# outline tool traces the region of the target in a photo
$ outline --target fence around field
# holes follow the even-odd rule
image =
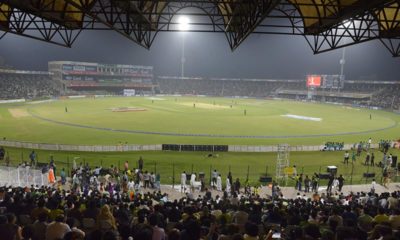
[[[278,150],[278,146],[276,145],[269,146],[261,145],[257,146],[247,145],[229,145],[228,148],[228,152],[277,152]],[[291,151],[295,152],[302,151],[321,151],[324,149],[325,145],[296,145],[294,146],[289,146],[290,150]],[[350,150],[353,146],[353,144],[345,144],[341,150]],[[379,144],[371,144],[372,149],[373,148],[378,148]]]
[[[234,168],[234,166],[217,166],[213,164],[202,166],[195,164],[191,164],[183,165],[172,162],[172,164],[166,164],[159,161],[145,161],[143,170],[160,174],[161,184],[176,185],[180,185],[180,178],[183,171],[187,173],[195,172],[198,176],[203,175],[206,186],[210,186],[212,179],[212,173],[215,168],[221,174],[224,187],[225,185],[225,179],[229,172],[231,172],[234,180],[238,177],[243,186],[247,181],[252,186],[269,184],[275,177],[275,165],[271,164],[256,167],[249,165],[245,166],[241,169]],[[337,164],[338,168],[337,176],[344,175],[346,185],[361,184],[370,184],[374,178],[378,183],[383,184],[383,173],[382,168],[378,167],[354,166],[353,168],[351,165],[345,166]],[[47,174],[42,175],[40,170],[30,170],[35,173],[30,173],[28,178],[23,169],[13,168],[9,168],[9,170],[0,170],[0,185],[27,186],[34,184],[39,186],[48,184]],[[297,174],[303,174],[303,181],[305,176],[311,178],[314,173],[320,174],[328,176],[327,166],[323,165],[317,166],[307,166],[297,165]],[[71,169],[73,165],[72,161],[67,162],[63,161],[56,161],[57,170],[56,174],[59,175],[61,169]],[[285,181],[278,181],[281,186],[295,186],[295,179],[289,176]],[[400,182],[400,177],[399,172],[393,170],[390,178],[392,182]],[[100,161],[92,161],[88,160],[89,166],[93,169],[97,166],[100,166]],[[328,178],[321,178],[318,183],[322,186],[326,186],[328,182]],[[121,170],[123,169],[123,162],[119,161],[113,165],[116,166]],[[269,178],[268,182],[260,182],[260,177],[265,177]],[[108,168],[112,163],[106,163],[103,168]],[[70,172],[66,171],[68,177],[72,177]],[[365,173],[374,174],[366,176]],[[5,178],[1,178],[2,174]]]
[[[276,169],[276,161],[275,157],[270,157],[263,162],[253,163],[247,162],[246,155],[241,159],[235,162],[226,162],[226,156],[223,154],[214,155],[210,158],[206,152],[202,156],[195,158],[199,161],[187,161],[180,159],[168,159],[168,157],[159,159],[155,159],[144,153],[132,154],[128,154],[121,158],[113,154],[109,155],[95,154],[94,155],[82,154],[78,152],[69,153],[61,152],[38,152],[36,156],[38,166],[42,166],[49,163],[52,158],[55,160],[56,168],[55,172],[58,176],[61,170],[65,169],[67,176],[71,177],[71,170],[74,165],[87,164],[93,169],[99,166],[106,168],[113,166],[123,171],[125,161],[128,161],[129,168],[133,169],[138,167],[138,159],[140,155],[143,156],[144,164],[144,171],[159,173],[161,177],[161,184],[168,184],[179,185],[180,177],[183,171],[190,173],[204,174],[206,184],[209,185],[211,181],[212,171],[215,169],[220,173],[224,184],[229,171],[232,173],[233,179],[239,178],[242,185],[248,180],[251,185],[258,185],[261,177],[267,176],[270,180],[275,179]],[[291,161],[291,166],[296,165],[298,174],[308,175],[310,178],[314,173],[327,175],[327,166],[332,165],[337,166],[337,175],[342,174],[346,180],[344,184],[366,184],[371,182],[374,177],[379,184],[383,179],[382,168],[376,166],[374,167],[364,165],[364,155],[356,160],[355,164],[344,164],[340,153],[340,158],[333,159],[330,161],[317,161],[310,166],[310,163],[298,161]],[[38,185],[47,184],[47,175],[41,175],[41,171],[37,170],[35,172],[26,174],[26,169],[22,168],[15,168],[24,162],[30,162],[29,157],[30,150],[26,149],[22,149],[19,151],[13,151],[7,154],[9,161],[1,160],[0,164],[8,164],[15,167],[0,167],[0,185],[10,185],[21,186],[25,184],[29,186],[33,184]],[[400,179],[399,172],[393,170],[391,180],[398,182]],[[295,180],[289,177],[286,183],[281,183],[281,185],[294,186]],[[327,179],[320,180],[320,185],[327,185]],[[373,176],[366,177],[364,173],[373,174]]]
[[[59,151],[84,152],[122,152],[145,151],[162,151],[162,144],[150,145],[82,145],[53,144],[49,143],[37,143],[16,141],[0,140],[0,146],[17,148],[34,149],[42,150]],[[250,145],[228,145],[228,152],[277,152],[277,145],[256,145],[258,146]],[[295,146],[290,146],[290,151],[320,151],[324,149],[324,145],[299,145]],[[342,150],[350,150],[353,146],[353,144],[345,144]],[[371,147],[374,148],[378,148],[379,144],[372,144]]]
[[[43,185],[48,186],[48,179],[47,174],[42,174],[42,171],[37,169],[33,169],[29,167],[14,167],[0,166],[0,186],[9,186],[18,187],[16,186],[22,187],[34,185],[43,186]]]
[[[61,144],[41,143],[37,143],[14,141],[8,141],[0,140],[0,146],[10,147],[17,148],[36,149],[40,150],[61,151],[94,152],[118,152],[141,151],[158,151],[162,150],[162,144],[156,145],[73,145]]]

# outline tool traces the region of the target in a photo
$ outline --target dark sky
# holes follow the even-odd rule
[[[185,49],[186,53],[186,76],[221,77],[254,78],[277,78],[281,79],[304,78],[308,74],[339,74],[340,70],[339,61],[343,50],[336,50],[331,52],[314,55],[303,37],[267,35],[251,35],[235,52],[231,51],[223,34],[197,33],[186,33]],[[65,60],[144,65],[154,65],[156,75],[169,75],[176,76],[180,75],[180,65],[182,37],[180,33],[162,33],[158,35],[150,51],[145,49],[126,39],[117,33],[110,31],[86,31],[81,34],[71,49],[9,34],[0,41],[0,56],[4,58],[7,63],[18,69],[41,70],[47,70],[47,62],[53,60]],[[380,42],[372,41],[347,48],[345,72],[346,79],[393,80],[400,80],[400,58],[393,58]]]

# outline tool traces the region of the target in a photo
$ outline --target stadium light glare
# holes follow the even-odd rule
[[[348,19],[344,21],[343,20],[342,24],[345,28],[349,28],[350,26],[353,22],[353,20],[352,19]]]
[[[189,22],[190,24],[189,18],[185,16],[181,16],[178,20],[178,29],[181,31],[185,31],[189,30]]]

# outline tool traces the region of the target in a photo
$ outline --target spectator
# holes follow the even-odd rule
[[[62,215],[58,215],[57,217],[56,215],[55,221],[51,222],[47,227],[45,235],[45,239],[48,240],[54,240],[63,239],[65,234],[71,231],[70,227],[65,223],[65,217]]]
[[[386,214],[384,208],[380,208],[382,207],[378,208],[378,214],[375,216],[373,221],[376,223],[380,224],[381,223],[387,222],[389,221],[389,217]]]
[[[392,214],[389,216],[389,220],[388,220],[391,225],[392,229],[400,229],[400,209],[398,208],[392,210]]]
[[[110,210],[110,206],[108,205],[104,205],[101,209],[100,213],[97,217],[97,222],[96,220],[97,225],[99,228],[101,227],[103,223],[109,224],[113,230],[116,230],[117,228],[115,219]]]
[[[152,228],[153,231],[152,236],[152,240],[164,240],[166,239],[166,235],[164,229],[159,227],[158,224],[159,220],[158,219],[158,215],[154,214],[151,214],[149,217],[149,223]]]
[[[44,214],[48,215],[50,214],[50,210],[45,207],[45,202],[43,198],[40,198],[38,202],[37,207],[32,210],[31,215],[32,220],[36,220],[41,213],[46,213]]]
[[[70,228],[71,230],[72,235],[73,233],[73,239],[84,239],[85,235],[85,232],[77,228],[77,226],[75,226],[75,223],[76,219],[72,218],[68,218],[66,222]]]
[[[11,214],[4,215],[0,215],[0,235],[2,240],[18,240],[22,239],[21,231],[21,227],[15,224],[16,219],[14,214],[10,213]]]
[[[33,234],[33,240],[38,240],[45,239],[45,235],[48,224],[47,223],[48,216],[47,213],[43,212],[39,214],[38,218],[39,219],[35,221],[32,226]]]

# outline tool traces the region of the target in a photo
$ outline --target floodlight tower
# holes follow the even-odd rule
[[[346,47],[343,47],[342,54],[342,58],[340,60],[340,65],[341,67],[340,72],[340,76],[341,78],[344,74],[344,68],[346,61],[345,62]]]
[[[342,56],[340,60],[340,67],[341,65],[340,72],[340,81],[343,81],[344,79],[344,67],[346,62],[345,58],[346,52],[346,47],[343,47],[342,52]],[[354,24],[353,20],[349,19],[351,20],[344,21],[342,24],[344,29],[344,31],[348,31],[348,29],[350,26],[350,25]],[[347,42],[347,39],[345,36],[344,41],[344,46]],[[339,86],[338,89],[339,90],[340,90]]]
[[[179,31],[182,31],[182,42],[181,67],[181,78],[185,77],[184,76],[185,59],[185,31],[188,31],[189,29],[189,18],[185,16],[181,16],[178,20],[178,27]]]

